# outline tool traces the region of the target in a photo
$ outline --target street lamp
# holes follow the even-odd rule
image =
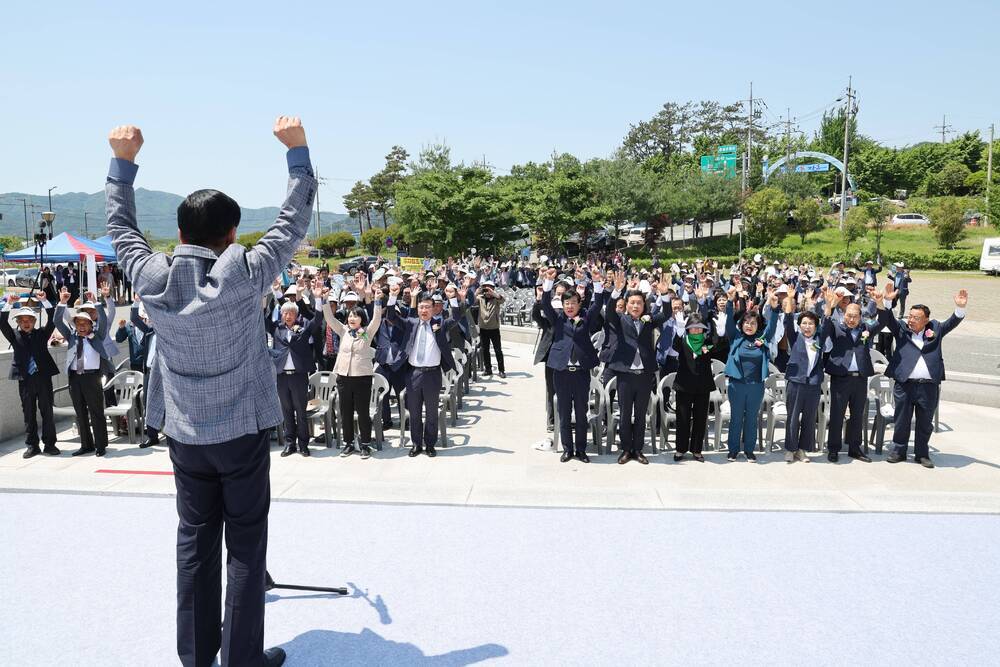
[[[52,190],[56,189],[59,186],[53,186],[48,189],[48,205],[49,211],[52,211],[52,205],[51,194]]]

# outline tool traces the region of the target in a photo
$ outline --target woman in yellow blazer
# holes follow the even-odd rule
[[[374,372],[373,364],[375,351],[372,342],[381,322],[382,304],[381,299],[375,303],[373,315],[367,327],[362,326],[365,313],[363,308],[355,307],[348,312],[346,326],[335,318],[328,301],[323,307],[325,320],[335,334],[340,336],[340,346],[333,369],[336,373],[340,412],[343,425],[345,445],[341,453],[342,458],[355,453],[353,415],[357,413],[360,452],[363,459],[371,458],[371,417],[368,413]],[[372,291],[365,281],[356,281],[356,287],[365,293],[366,299],[371,300]]]

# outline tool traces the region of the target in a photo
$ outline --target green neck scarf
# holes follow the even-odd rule
[[[705,333],[692,334],[690,333],[686,335],[686,340],[687,344],[693,353],[696,354],[700,353],[705,341]]]

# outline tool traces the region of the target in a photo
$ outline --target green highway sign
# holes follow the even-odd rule
[[[736,154],[738,146],[734,144],[727,145],[719,145],[717,152],[719,155],[728,154]]]

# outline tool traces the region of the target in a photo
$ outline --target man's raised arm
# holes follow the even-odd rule
[[[260,240],[245,255],[251,278],[261,293],[265,292],[273,281],[292,258],[299,244],[308,230],[312,205],[316,190],[316,183],[312,169],[304,130],[298,117],[281,116],[275,121],[274,134],[288,149],[287,158],[289,177],[287,196],[276,221]]]

